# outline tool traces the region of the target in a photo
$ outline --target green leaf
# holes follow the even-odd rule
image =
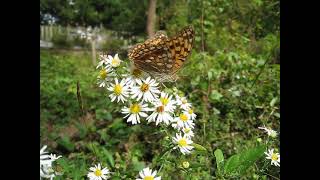
[[[97,119],[101,119],[112,120],[112,114],[108,111],[104,109],[97,109],[96,112],[96,117]]]
[[[132,166],[134,171],[140,171],[145,167],[145,163],[143,161],[139,161],[137,157],[133,156],[135,157],[132,157]]]
[[[222,170],[223,166],[224,160],[223,152],[219,149],[215,150],[214,154],[216,159],[217,167],[218,171],[221,172],[222,172],[223,168]]]
[[[70,152],[72,152],[74,150],[75,146],[71,141],[69,137],[67,136],[65,136],[58,140],[58,144],[62,146],[64,148]]]
[[[210,98],[212,100],[217,100],[217,101],[221,99],[223,96],[224,95],[220,94],[217,90],[213,90],[211,93]]]
[[[214,108],[213,107],[213,111],[215,115],[219,115],[220,113],[220,111],[218,109]]]
[[[212,78],[212,74],[213,76],[212,71],[208,71],[208,79],[211,80]]]
[[[198,144],[194,143],[191,145],[194,146],[195,150],[201,152],[206,152],[207,151],[206,148]]]
[[[265,150],[265,146],[258,146],[258,147],[247,150],[240,153],[232,156],[227,160],[225,164],[224,169],[225,174],[227,174],[233,176],[237,176],[241,175],[261,157],[263,156]]]
[[[115,161],[114,163],[114,159],[112,155],[108,150],[104,149],[104,154],[107,160],[107,163],[112,167],[114,167]]]
[[[278,98],[276,97],[272,99],[270,103],[270,106],[273,107],[277,101]]]

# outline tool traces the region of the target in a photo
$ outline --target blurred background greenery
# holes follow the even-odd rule
[[[196,34],[194,49],[183,69],[178,74],[181,79],[172,85],[183,91],[194,106],[197,118],[194,141],[213,151],[218,148],[222,150],[226,157],[258,145],[257,138],[266,136],[256,127],[266,125],[279,132],[280,124],[280,2],[276,0],[119,0],[75,0],[71,1],[59,0],[40,0],[40,73],[40,90],[41,144],[47,144],[52,152],[63,155],[58,164],[64,174],[57,179],[84,179],[88,169],[94,163],[101,162],[115,172],[114,179],[134,179],[140,170],[150,164],[152,168],[157,169],[162,165],[161,175],[163,179],[214,179],[216,171],[216,162],[207,156],[196,153],[190,156],[173,155],[164,162],[158,160],[164,150],[163,144],[167,143],[163,134],[157,133],[154,126],[143,123],[136,126],[127,125],[120,111],[121,107],[111,103],[104,90],[96,86],[97,75],[93,53],[105,52],[113,55],[119,53],[121,59],[128,63],[127,54],[128,48],[138,42],[142,42],[158,30],[165,30],[170,37],[186,25],[193,24]],[[280,178],[279,169],[275,167],[264,169],[259,166],[254,166],[241,176],[242,179],[272,179]],[[79,82],[85,113],[81,113],[77,99],[77,82]],[[190,161],[190,168],[184,169],[180,163],[185,160]],[[275,142],[279,147],[279,140]]]

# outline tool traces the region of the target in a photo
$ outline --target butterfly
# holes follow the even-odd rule
[[[193,45],[195,33],[192,26],[187,26],[175,35],[169,38],[163,31],[158,31],[153,38],[147,39],[144,43],[140,43],[133,46],[128,52],[128,57],[133,63],[136,68],[145,72],[153,76],[158,80],[163,82],[174,79],[177,71],[181,69],[187,58],[191,53]]]

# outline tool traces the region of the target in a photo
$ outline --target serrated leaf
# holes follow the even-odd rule
[[[218,171],[221,172],[222,172],[222,171],[224,160],[223,152],[219,149],[215,150],[214,154],[216,159],[217,167]]]
[[[225,164],[224,169],[225,174],[227,174],[233,176],[238,176],[243,174],[249,167],[253,165],[255,161],[256,161],[262,156],[263,156],[265,150],[265,146],[260,146],[255,148],[244,151],[238,154],[232,156],[227,160]]]

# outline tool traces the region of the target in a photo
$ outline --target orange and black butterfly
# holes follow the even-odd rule
[[[130,49],[128,53],[129,59],[133,62],[135,67],[138,69],[148,73],[156,78],[161,81],[171,80],[175,75],[175,74],[182,66],[191,52],[193,45],[195,33],[192,25],[184,28],[178,33],[174,36],[169,38],[161,31],[157,32],[153,38],[147,40],[143,43],[137,44]]]

